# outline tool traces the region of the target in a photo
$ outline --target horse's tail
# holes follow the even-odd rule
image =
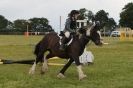
[[[37,55],[38,55],[40,48],[40,43],[42,42],[39,42],[35,47],[35,49],[34,54]]]

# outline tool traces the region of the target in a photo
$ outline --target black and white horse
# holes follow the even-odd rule
[[[60,46],[60,42],[59,44],[60,39],[58,35],[56,34],[58,33],[53,32],[48,34],[36,45],[34,54],[36,55],[36,59],[34,63],[29,72],[31,74],[33,74],[35,70],[36,64],[39,62],[43,62],[42,69],[42,73],[46,72],[46,70],[48,70],[47,60],[50,58],[57,56],[58,57],[62,58],[69,59],[68,64],[67,62],[63,68],[62,68],[57,76],[57,77],[62,78],[66,77],[65,76],[64,74],[65,72],[72,63],[74,61],[75,61],[75,65],[76,64],[79,76],[79,80],[80,80],[86,77],[86,76],[83,71],[82,68],[81,64],[79,60],[79,56],[81,56],[83,54],[85,47],[90,40],[91,40],[97,45],[102,45],[101,37],[99,29],[99,26],[96,24],[92,24],[91,26],[89,25],[83,29],[79,31],[83,34],[80,37],[80,38],[76,36],[73,36],[73,40],[69,46],[68,45],[65,51],[61,51],[59,48]],[[49,51],[49,54],[45,55],[46,50],[47,51]]]

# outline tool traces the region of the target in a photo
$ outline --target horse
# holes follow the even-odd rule
[[[81,56],[83,54],[85,47],[90,40],[92,40],[95,44],[96,45],[102,45],[101,37],[100,33],[99,29],[100,30],[99,26],[96,24],[94,24],[90,25],[92,26],[88,25],[80,30],[81,35],[80,37],[76,36],[73,36],[72,42],[68,45],[64,51],[63,51],[59,49],[60,45],[60,38],[57,33],[53,32],[50,33],[45,35],[43,39],[36,45],[34,53],[36,55],[36,59],[29,72],[29,74],[34,74],[35,70],[35,68],[38,62],[42,62],[42,64],[41,73],[45,73],[48,69],[47,61],[48,59],[56,56],[57,57],[68,59],[68,61],[60,71],[57,76],[57,77],[62,78],[66,77],[65,76],[64,74],[65,72],[71,64],[75,61],[76,66],[78,71],[79,80],[81,80],[86,77],[87,77],[84,73],[82,69],[82,66],[79,60],[79,56]],[[50,52],[46,55],[45,56],[46,51],[48,51]]]

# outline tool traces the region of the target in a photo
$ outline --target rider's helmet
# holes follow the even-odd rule
[[[72,17],[76,14],[80,14],[78,10],[72,10],[69,15],[71,17]]]

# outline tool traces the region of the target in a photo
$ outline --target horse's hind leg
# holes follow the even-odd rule
[[[29,71],[29,74],[34,74],[35,73],[35,69],[37,64],[39,61],[35,60],[34,64],[32,66]]]
[[[39,53],[37,56],[35,61],[31,68],[30,67],[29,74],[34,74],[35,73],[35,69],[38,62],[41,61],[44,56],[43,53]]]

